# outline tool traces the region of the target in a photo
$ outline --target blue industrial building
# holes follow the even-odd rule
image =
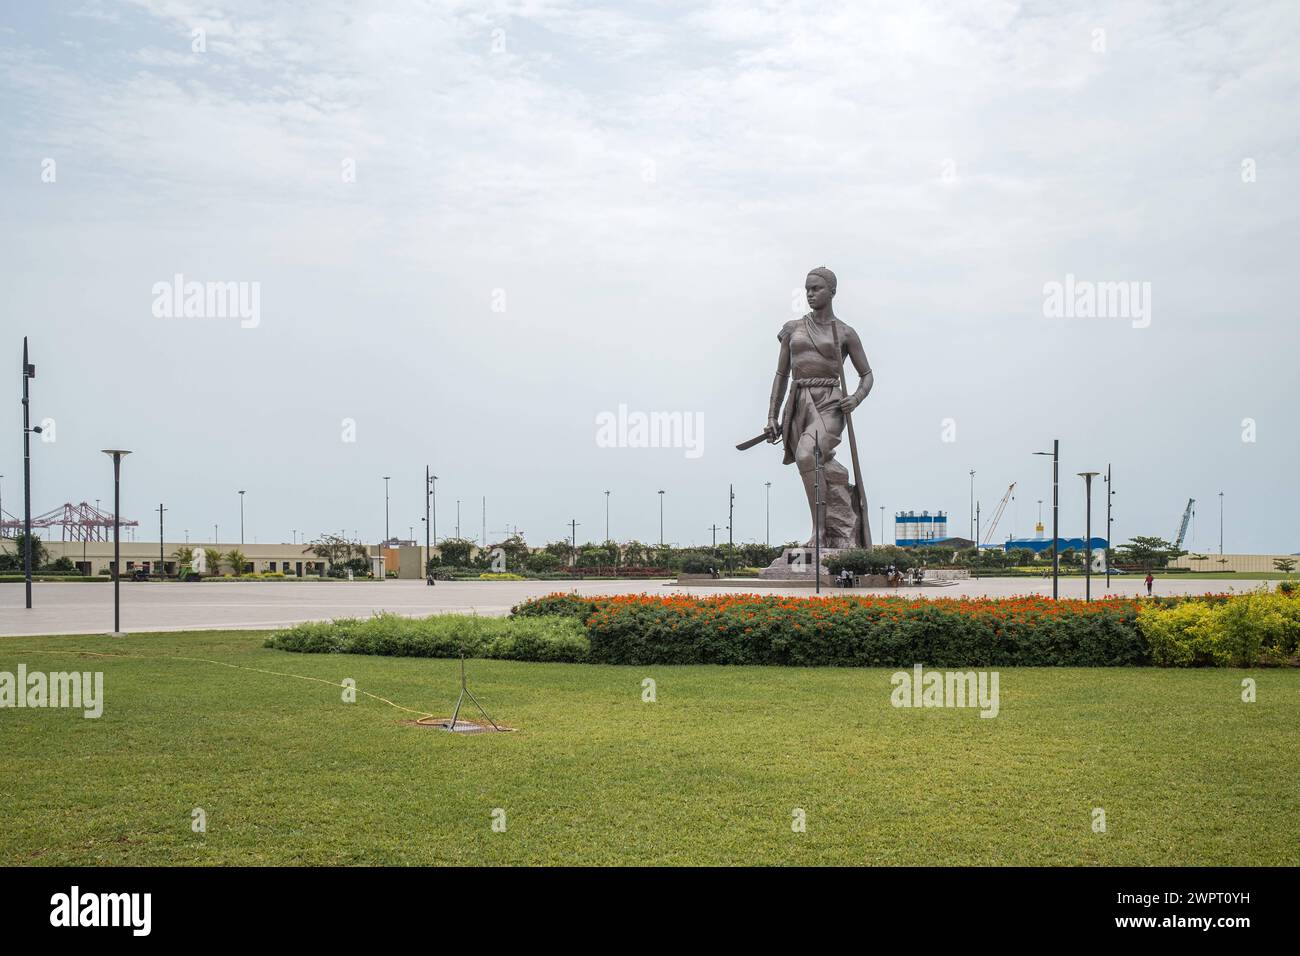
[[[1029,539],[1010,539],[1005,542],[1005,550],[1026,549],[1039,553],[1052,550],[1052,538],[1031,538]],[[1057,538],[1058,553],[1070,549],[1079,552],[1087,550],[1087,542],[1081,537],[1073,538]],[[1096,551],[1108,549],[1108,539],[1093,536],[1090,540],[1091,550]]]

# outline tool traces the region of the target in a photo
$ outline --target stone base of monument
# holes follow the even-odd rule
[[[812,548],[802,547],[800,548],[787,548],[765,569],[760,574],[760,578],[766,580],[795,581],[814,581],[814,576],[816,551]],[[823,548],[819,553],[823,561],[848,549]],[[823,582],[831,582],[832,576],[825,566],[819,569]]]

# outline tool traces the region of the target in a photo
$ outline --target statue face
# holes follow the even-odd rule
[[[833,295],[824,279],[816,275],[810,275],[806,278],[805,287],[807,301],[812,309],[821,309],[827,307],[831,302]]]

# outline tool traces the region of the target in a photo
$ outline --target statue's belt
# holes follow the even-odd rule
[[[840,383],[838,378],[830,377],[822,378],[804,378],[796,379],[792,382],[795,388],[831,387],[837,387]]]

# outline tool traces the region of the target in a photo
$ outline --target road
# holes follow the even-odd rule
[[[497,617],[527,598],[567,589],[590,595],[637,593],[703,595],[751,590],[769,594],[811,595],[810,588],[764,588],[751,581],[735,587],[681,587],[664,581],[571,583],[550,581],[440,582],[432,588],[419,581],[356,582],[228,582],[183,583],[121,583],[123,631],[134,632],[225,629],[269,629],[311,620],[367,616],[382,610],[408,616],[423,616],[436,613],[475,613]],[[25,609],[22,584],[0,584],[0,636],[109,633],[113,625],[113,587],[105,583],[36,583],[32,610]],[[1050,593],[1051,581],[1040,579],[983,578],[948,587],[906,588],[897,593],[930,597],[986,596],[993,597]],[[1156,595],[1235,591],[1239,593],[1277,582],[1204,580],[1181,578],[1157,579]],[[1111,595],[1136,595],[1143,590],[1140,576],[1112,579]],[[1083,597],[1084,580],[1069,578],[1061,580],[1061,597]],[[1093,579],[1093,597],[1107,594],[1104,579]],[[852,593],[896,593],[861,589]]]

